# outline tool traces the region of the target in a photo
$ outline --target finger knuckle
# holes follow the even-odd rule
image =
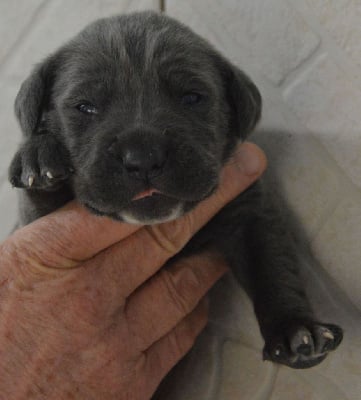
[[[199,287],[198,281],[196,275],[190,279],[189,275],[192,275],[192,271],[190,274],[187,270],[187,277],[180,276],[176,277],[173,274],[166,270],[163,270],[161,274],[164,285],[166,289],[167,295],[174,307],[176,311],[179,315],[184,316],[190,313],[194,307],[195,302],[192,295],[192,291],[197,287]],[[189,284],[192,279],[197,281],[197,283]]]
[[[146,228],[149,234],[153,240],[160,249],[165,252],[171,256],[179,252],[184,246],[192,235],[192,228],[193,224],[191,215],[188,214],[181,218],[164,224],[147,226]]]
[[[169,350],[175,359],[178,359],[184,356],[187,352],[193,345],[195,341],[195,336],[190,334],[184,334],[183,330],[176,329],[170,333],[168,337],[169,346]]]

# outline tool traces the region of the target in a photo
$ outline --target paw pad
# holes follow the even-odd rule
[[[293,320],[288,324],[283,323],[281,328],[272,336],[267,338],[264,350],[264,359],[287,365],[293,368],[308,368],[319,364],[327,355],[331,351],[335,350],[341,342],[343,336],[342,329],[335,325],[315,322],[303,321],[298,323]]]

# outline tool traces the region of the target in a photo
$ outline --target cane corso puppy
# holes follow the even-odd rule
[[[239,141],[245,139],[254,128],[261,115],[261,96],[253,82],[220,54],[209,43],[175,20],[152,11],[102,19],[94,22],[37,66],[21,86],[15,102],[15,111],[25,138],[10,167],[9,176],[12,185],[23,189],[20,193],[20,225],[26,224],[54,210],[74,197],[94,213],[130,223],[153,224],[176,218],[187,212],[213,192],[217,186],[220,171]],[[336,325],[319,322],[311,310],[300,277],[296,249],[284,219],[263,193],[261,184],[257,183],[227,206],[196,235],[183,251],[184,255],[210,248],[221,253],[240,282],[244,283],[253,301],[261,332],[265,341],[264,358],[296,368],[311,367],[321,362],[342,341],[342,330]]]

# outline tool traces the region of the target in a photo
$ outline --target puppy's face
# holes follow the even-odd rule
[[[75,172],[71,183],[76,198],[94,212],[130,222],[150,224],[176,218],[210,195],[217,185],[220,169],[240,137],[245,137],[258,121],[261,103],[258,91],[248,78],[224,59],[202,39],[174,20],[154,13],[140,13],[131,15],[101,20],[91,25],[37,68],[24,84],[16,100],[16,111],[24,132],[31,135],[41,126],[58,137],[69,151]]]

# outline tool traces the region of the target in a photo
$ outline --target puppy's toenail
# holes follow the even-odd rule
[[[329,340],[334,340],[334,335],[329,331],[324,331],[322,334],[324,338],[331,339]]]
[[[49,179],[53,179],[53,176],[51,172],[49,170],[46,174],[46,175]]]
[[[28,179],[28,186],[31,187],[33,185],[34,181],[34,177],[33,176],[29,176]]]
[[[307,345],[308,343],[309,345],[309,338],[307,336],[303,336],[303,343]]]

